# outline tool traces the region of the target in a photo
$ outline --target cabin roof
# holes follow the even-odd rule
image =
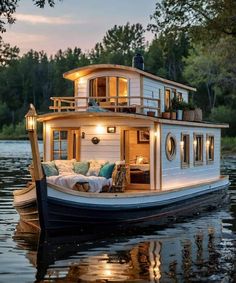
[[[136,68],[127,66],[111,64],[97,64],[95,65],[91,65],[83,67],[76,68],[64,73],[63,76],[66,79],[74,81],[75,80],[79,78],[87,75],[96,71],[103,70],[109,70],[113,69],[118,70],[123,70],[137,73],[143,76],[157,81],[177,87],[191,91],[196,91],[196,88],[191,87],[183,84],[160,77],[147,72]]]
[[[154,117],[140,114],[123,113],[115,112],[96,112],[77,111],[73,112],[55,112],[46,114],[38,115],[38,122],[45,122],[53,120],[61,119],[65,119],[88,118],[95,118],[97,122],[97,117],[104,118],[111,120],[120,119],[124,119],[126,124],[128,125],[127,119],[131,118],[146,121],[154,122],[162,124],[180,125],[194,127],[218,128],[228,128],[229,126],[228,124],[214,123],[202,121],[203,122],[195,122],[187,121],[173,120]]]

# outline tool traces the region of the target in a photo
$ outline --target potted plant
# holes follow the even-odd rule
[[[174,114],[171,115],[171,119],[176,119],[177,117],[177,120],[182,120],[182,108],[181,104],[182,106],[182,101],[181,101],[176,97],[174,97],[171,101],[172,109],[173,109],[172,113]]]
[[[176,120],[176,109],[175,109],[172,107],[170,107],[170,117],[172,120]]]
[[[169,119],[170,119],[171,115],[170,113],[170,109],[169,108],[165,108],[167,109],[163,112],[162,113],[162,118]]]
[[[189,103],[185,106],[183,118],[186,121],[194,121],[195,115],[195,108],[196,108],[194,104],[191,102]]]

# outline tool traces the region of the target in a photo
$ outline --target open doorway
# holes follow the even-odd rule
[[[150,133],[149,129],[145,128],[132,128],[130,129],[124,130],[124,157],[128,168],[127,179],[129,188],[144,189],[150,189]]]

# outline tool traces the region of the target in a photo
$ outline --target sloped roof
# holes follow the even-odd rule
[[[87,75],[96,71],[103,70],[109,70],[113,69],[118,70],[123,70],[136,73],[148,78],[167,84],[184,89],[191,91],[196,91],[196,88],[189,86],[173,81],[157,76],[139,69],[131,67],[121,65],[107,64],[98,64],[94,65],[91,65],[83,67],[76,68],[65,73],[63,75],[64,78],[73,81],[79,78]]]

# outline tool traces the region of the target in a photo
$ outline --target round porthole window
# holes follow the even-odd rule
[[[166,138],[166,153],[167,159],[171,161],[172,160],[175,158],[176,154],[176,140],[174,136],[170,133],[169,133]]]

